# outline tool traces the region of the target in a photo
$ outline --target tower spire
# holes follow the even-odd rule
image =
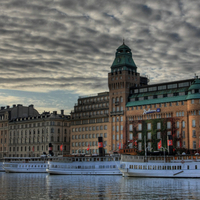
[[[125,45],[125,42],[123,37],[123,45]]]

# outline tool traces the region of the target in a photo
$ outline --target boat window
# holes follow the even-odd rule
[[[27,165],[24,166],[27,168]]]
[[[113,168],[111,164],[110,167],[111,168]]]
[[[139,169],[142,169],[142,165],[139,165]]]
[[[109,168],[109,165],[106,165],[106,168]]]
[[[96,158],[94,158],[94,161],[96,161]]]
[[[95,169],[95,166],[93,164],[92,169]]]
[[[104,164],[102,167],[105,168]]]
[[[99,164],[99,168],[102,168],[101,164],[100,166]]]
[[[36,164],[35,167],[37,167]]]
[[[195,169],[197,169],[197,165],[195,165]]]
[[[46,167],[46,165],[43,166]]]
[[[110,157],[109,159],[108,157],[108,161],[111,161]]]
[[[116,165],[113,165],[113,168],[116,168]]]
[[[143,169],[146,170],[147,168],[146,164],[145,166],[144,164]]]
[[[156,170],[156,166],[153,166],[153,170]]]
[[[187,165],[187,169],[189,169],[189,165]]]
[[[21,168],[21,165],[18,166]]]
[[[152,166],[150,164],[148,167],[148,170],[151,170],[152,168]]]
[[[118,157],[117,156],[115,160],[118,161]]]
[[[167,170],[171,170],[171,166],[167,166]]]
[[[134,169],[137,169],[137,165],[134,165]]]

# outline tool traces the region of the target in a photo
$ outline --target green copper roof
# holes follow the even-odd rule
[[[186,99],[188,100],[191,99],[200,99],[200,93],[198,93],[190,94],[192,93],[188,94]]]
[[[135,72],[137,72],[137,67],[133,60],[131,50],[128,46],[123,43],[120,47],[119,46],[116,52],[115,58],[111,67],[111,69],[112,71],[120,69],[118,70],[131,70]]]
[[[182,95],[184,96],[180,96],[168,97],[162,98],[152,99],[139,101],[129,102],[126,104],[126,107],[138,106],[143,105],[148,105],[153,104],[164,103],[171,102],[182,101],[186,100],[187,96],[188,95]]]
[[[190,90],[196,89],[200,89],[200,79],[195,79],[189,89]]]

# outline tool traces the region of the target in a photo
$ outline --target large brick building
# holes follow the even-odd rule
[[[178,150],[196,152],[200,146],[200,134],[199,130],[200,122],[200,81],[197,76],[193,79],[148,85],[148,77],[142,77],[137,71],[137,67],[132,58],[131,50],[127,45],[123,44],[116,50],[115,58],[111,67],[111,71],[108,75],[108,85],[109,91],[96,95],[84,97],[80,97],[72,112],[71,141],[71,153],[75,153],[79,152],[86,153],[98,153],[98,148],[97,144],[98,136],[103,136],[105,152],[111,152],[123,148],[135,148],[139,151],[143,151],[147,148],[150,151],[156,151],[158,141],[162,140],[162,146],[167,148],[167,141],[168,135],[171,135],[173,140],[173,149]],[[87,151],[89,143],[91,150]]]
[[[13,105],[13,107],[8,106],[6,107],[1,107],[0,114],[0,158],[5,157],[19,157],[40,156],[44,152],[48,153],[49,142],[52,144],[53,148],[54,155],[69,154],[70,144],[70,115],[64,115],[64,110],[61,110],[61,113],[59,115],[55,110],[53,113],[47,112],[40,114],[38,112],[33,105],[27,106],[27,107],[20,104],[16,105]],[[61,152],[60,146],[63,145],[63,148]]]

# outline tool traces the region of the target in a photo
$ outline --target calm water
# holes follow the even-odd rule
[[[50,176],[46,174],[14,174],[0,173],[0,200],[15,199],[84,199],[152,199],[200,199],[200,179],[167,179],[145,178],[124,178],[120,176],[83,176],[85,175],[77,176]]]

